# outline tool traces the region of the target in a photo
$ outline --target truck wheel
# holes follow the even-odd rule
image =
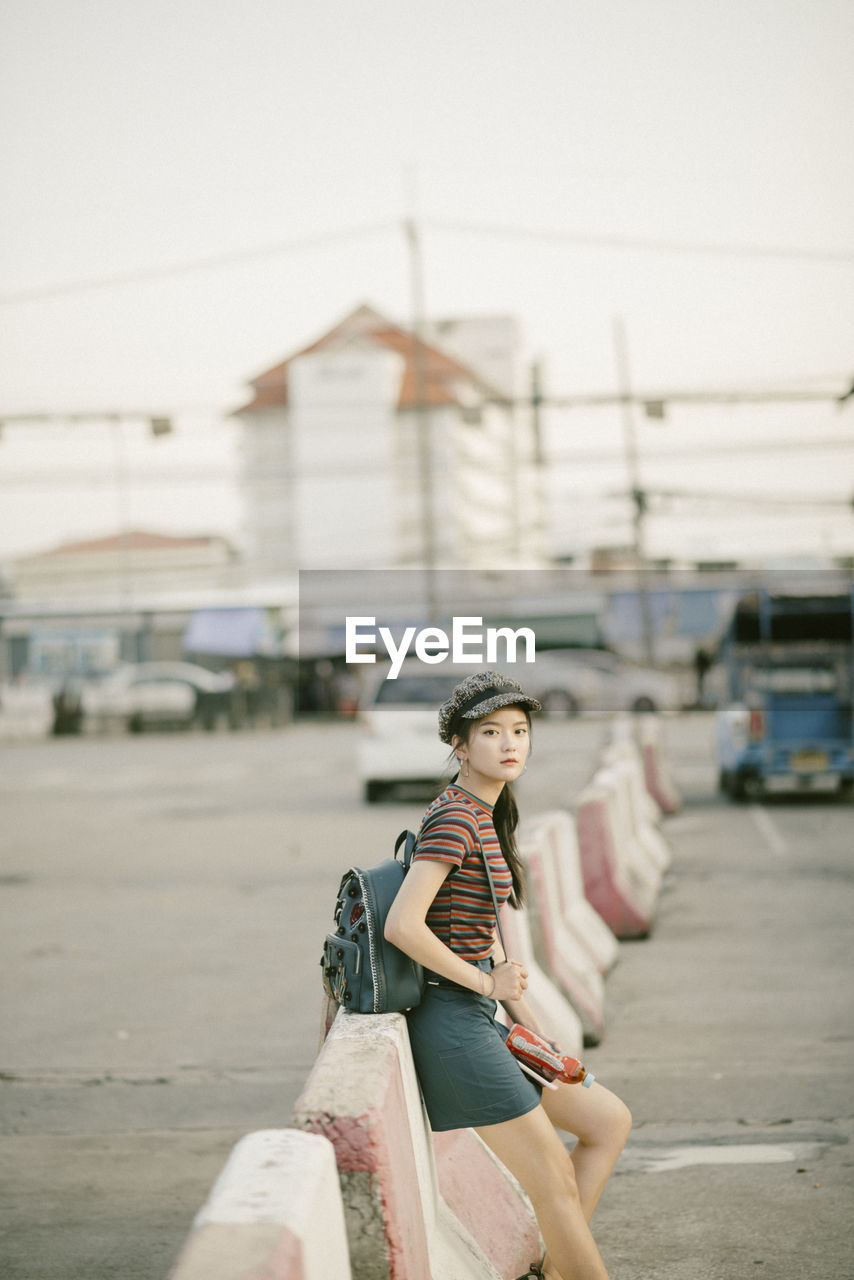
[[[741,802],[746,799],[747,791],[745,781],[741,775],[736,774],[730,776],[729,789],[729,795],[734,801]]]

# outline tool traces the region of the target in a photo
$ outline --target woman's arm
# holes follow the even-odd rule
[[[488,975],[458,956],[440,940],[426,924],[426,915],[438,891],[452,869],[451,863],[423,859],[413,862],[387,915],[384,933],[385,938],[417,962],[445,978],[480,994],[487,994],[491,985]]]
[[[474,992],[501,1000],[520,997],[526,985],[526,973],[521,966],[514,963],[488,974],[457,955],[440,940],[426,924],[426,915],[440,887],[451,870],[451,864],[423,859],[413,863],[407,874],[387,916],[384,934],[385,938],[425,967]]]

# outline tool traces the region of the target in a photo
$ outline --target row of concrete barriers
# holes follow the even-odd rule
[[[522,1189],[471,1129],[433,1135],[421,1101],[403,1015],[352,1015],[323,1003],[319,1055],[294,1109],[290,1128],[249,1133],[235,1148],[198,1216],[169,1277],[177,1280],[513,1280],[540,1256],[541,1241],[531,1207]],[[522,911],[502,910],[508,949],[529,968],[528,999],[536,1015],[574,1057],[605,1033],[604,977],[618,959],[619,939],[645,936],[652,928],[661,880],[671,861],[659,824],[662,813],[674,813],[681,805],[663,749],[660,722],[654,717],[615,721],[593,777],[576,801],[575,816],[564,810],[539,815],[520,827],[519,844],[527,865],[535,905]]]

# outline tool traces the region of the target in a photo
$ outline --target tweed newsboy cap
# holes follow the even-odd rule
[[[469,675],[457,685],[452,695],[439,709],[439,738],[449,745],[452,740],[451,726],[455,718],[478,719],[504,706],[519,705],[535,712],[542,709],[538,700],[524,693],[518,682],[495,671],[487,670]]]

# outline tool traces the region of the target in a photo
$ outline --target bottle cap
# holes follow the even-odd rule
[[[594,1081],[595,1077],[592,1073],[588,1071],[583,1081],[582,1082],[582,1086],[586,1088],[590,1087]]]

